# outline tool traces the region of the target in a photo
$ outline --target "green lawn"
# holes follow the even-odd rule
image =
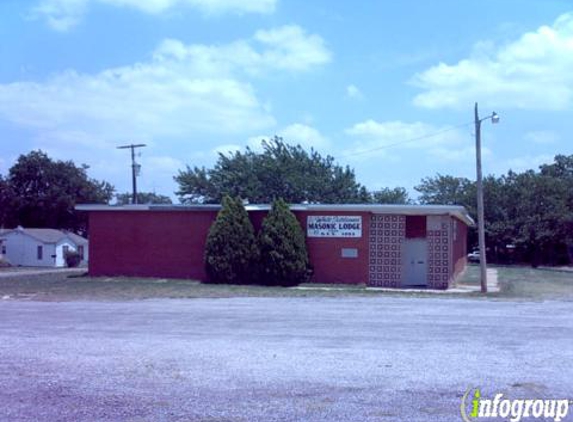
[[[545,268],[539,269],[535,269],[525,266],[499,266],[489,265],[488,267],[498,270],[498,280],[502,291],[496,296],[511,298],[544,299],[573,299],[573,271],[568,272],[564,270]],[[468,284],[479,285],[480,281],[479,274],[479,265],[471,264],[467,269],[459,283]]]
[[[58,301],[81,300],[135,300],[155,298],[213,298],[236,297],[301,297],[316,296],[329,297],[352,296],[373,296],[388,295],[410,297],[460,297],[460,294],[404,291],[378,291],[366,290],[364,285],[319,285],[307,284],[301,289],[291,289],[276,287],[218,285],[203,284],[196,281],[188,280],[124,278],[119,277],[101,278],[70,276],[66,274],[42,274],[4,278],[0,278],[0,300],[4,299]],[[501,293],[493,293],[487,296],[502,299],[522,299],[531,300],[558,299],[573,300],[573,272],[561,272],[544,269],[533,269],[526,267],[491,267],[497,269],[501,289]],[[460,283],[479,285],[479,266],[470,264]],[[484,298],[479,292],[462,295],[463,297]]]
[[[0,278],[0,300],[16,299],[48,301],[93,300],[136,300],[156,298],[215,298],[238,297],[294,297],[323,296],[330,297],[352,295],[372,295],[378,293],[365,290],[363,286],[332,286],[334,290],[310,289],[299,289],[243,285],[226,285],[206,284],[192,280],[141,278],[72,276],[62,273],[52,273],[35,275],[22,275]]]
[[[498,276],[502,291],[502,295],[514,297],[538,299],[562,299],[573,300],[573,272],[559,271],[551,269],[535,269],[527,267],[500,267],[498,270]]]
[[[480,284],[480,278],[479,266],[474,264],[469,264],[466,269],[462,276],[458,281],[459,284],[476,285]]]
[[[0,300],[29,300],[52,301],[91,300],[136,300],[156,298],[215,298],[238,297],[327,297],[360,296],[370,297],[384,295],[411,297],[453,297],[458,295],[447,293],[391,291],[366,290],[364,285],[343,285],[305,284],[298,288],[222,285],[205,284],[190,280],[138,278],[70,276],[66,274],[41,274],[4,278],[0,278]],[[478,296],[473,293],[469,296]]]

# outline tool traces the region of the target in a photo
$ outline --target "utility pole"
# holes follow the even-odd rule
[[[475,126],[476,148],[476,161],[477,207],[478,229],[478,238],[480,254],[480,269],[481,291],[483,293],[487,293],[487,268],[486,255],[485,232],[484,209],[483,187],[481,153],[481,122],[484,120],[491,119],[492,123],[496,125],[499,121],[499,117],[498,114],[494,112],[490,115],[480,120],[478,112],[478,104],[476,101],[475,106]]]
[[[130,145],[125,145],[117,147],[117,149],[131,149],[132,171],[132,204],[138,204],[137,197],[137,182],[136,180],[141,166],[135,162],[135,149],[138,148],[146,147],[146,144],[128,144]]]

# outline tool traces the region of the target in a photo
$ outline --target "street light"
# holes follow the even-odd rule
[[[478,104],[476,101],[475,106],[475,125],[476,147],[476,162],[477,184],[477,202],[478,224],[478,237],[480,256],[480,268],[481,290],[482,293],[487,293],[487,269],[486,256],[485,233],[484,211],[483,188],[482,174],[481,153],[481,122],[490,119],[493,125],[499,123],[500,118],[498,114],[495,112],[488,116],[480,119],[478,112]]]

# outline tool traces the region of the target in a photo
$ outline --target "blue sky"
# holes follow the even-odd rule
[[[142,166],[139,188],[173,196],[176,186],[171,177],[187,165],[212,166],[219,152],[258,146],[261,139],[277,134],[289,142],[315,148],[354,168],[360,182],[371,188],[403,186],[411,191],[421,178],[439,173],[475,178],[473,104],[478,100],[482,117],[495,110],[501,117],[500,125],[483,124],[484,172],[498,174],[537,167],[559,153],[573,154],[569,133],[573,130],[573,7],[569,1],[539,0],[483,0],[479,2],[406,0],[398,2],[365,1],[229,0],[3,0],[0,5],[0,174],[5,174],[18,156],[39,148],[56,158],[88,164],[93,177],[110,181],[121,192],[130,190],[129,155],[115,146],[132,142],[149,144],[138,159]]]

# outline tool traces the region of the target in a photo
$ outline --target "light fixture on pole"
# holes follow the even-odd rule
[[[483,188],[481,154],[481,122],[485,120],[491,119],[492,124],[498,124],[500,119],[499,115],[495,112],[488,116],[480,119],[478,112],[478,104],[476,101],[475,106],[475,126],[476,148],[476,163],[477,207],[478,229],[478,236],[480,259],[480,269],[481,291],[483,293],[487,293],[487,267],[486,256],[485,233],[484,210]]]
[[[135,149],[138,148],[146,147],[146,144],[128,144],[130,145],[125,145],[117,147],[119,149],[131,149],[132,171],[132,204],[138,204],[137,197],[137,182],[136,180],[140,173],[141,165],[135,162]]]

